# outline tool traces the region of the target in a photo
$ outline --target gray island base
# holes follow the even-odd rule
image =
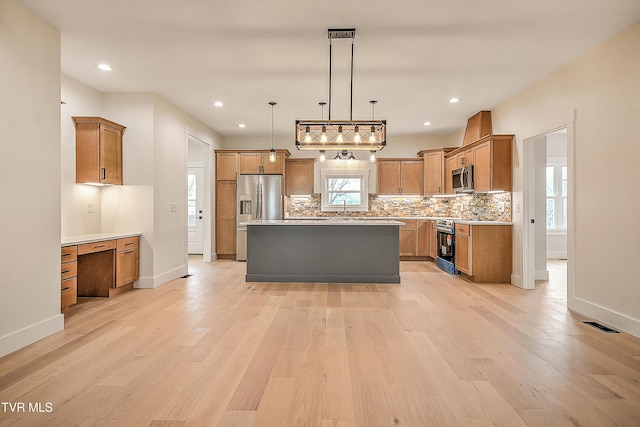
[[[301,220],[255,221],[247,223],[247,251],[246,282],[308,282],[331,283],[400,283],[399,264],[399,227],[403,223],[395,221],[347,220]]]

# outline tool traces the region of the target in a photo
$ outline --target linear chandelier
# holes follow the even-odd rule
[[[318,150],[322,152],[328,150],[367,150],[373,153],[382,149],[386,146],[386,120],[375,120],[375,101],[370,101],[374,109],[373,120],[352,120],[353,98],[353,68],[355,29],[328,29],[329,47],[329,106],[328,120],[300,120],[296,120],[296,147],[300,150]],[[350,114],[349,120],[331,120],[332,73],[332,39],[351,38],[351,43]]]

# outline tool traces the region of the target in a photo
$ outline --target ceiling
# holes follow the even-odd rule
[[[295,119],[321,119],[320,101],[328,101],[329,49],[328,28],[357,28],[354,47],[353,119],[372,119],[371,100],[376,100],[375,119],[387,119],[389,142],[396,135],[444,135],[465,127],[467,118],[481,110],[490,110],[612,35],[640,19],[640,0],[538,0],[534,1],[492,0],[477,1],[389,0],[232,0],[135,0],[17,0],[61,30],[62,73],[101,92],[155,92],[225,136],[253,136],[271,134],[271,101],[275,101],[275,133],[279,136],[294,135]],[[349,120],[349,88],[350,38],[333,41],[332,94],[332,120]],[[112,71],[107,72],[96,69],[101,62],[111,65]],[[456,105],[448,102],[452,96],[461,99]],[[213,107],[213,101],[223,101],[224,107]]]

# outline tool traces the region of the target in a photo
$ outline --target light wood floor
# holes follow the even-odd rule
[[[402,262],[401,285],[381,285],[244,283],[245,263],[221,261],[209,264],[192,263],[190,278],[176,280],[153,290],[135,290],[109,300],[87,300],[69,310],[65,330],[0,360],[0,402],[52,404],[50,413],[13,413],[0,407],[0,425],[165,426],[199,425],[238,426],[506,426],[640,426],[640,340],[625,334],[606,334],[583,324],[581,318],[567,311],[562,279],[538,283],[536,291],[524,291],[509,285],[477,285],[448,275],[426,262]]]

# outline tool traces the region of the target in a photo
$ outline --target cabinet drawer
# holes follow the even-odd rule
[[[458,234],[469,235],[470,233],[470,226],[466,224],[455,224],[455,232],[456,236]]]
[[[76,277],[77,275],[77,261],[73,261],[73,262],[62,263],[61,266],[61,280],[64,280],[72,277]]]
[[[74,277],[69,279],[61,281],[61,308],[64,309],[71,305],[76,304],[77,300],[77,279],[78,278]]]
[[[417,226],[417,221],[415,220],[398,220],[406,224],[403,226],[400,227],[402,228],[416,228]]]
[[[73,245],[75,246],[66,246],[61,248],[61,262],[63,263],[77,260],[77,246]]]
[[[109,240],[103,241],[78,245],[78,255],[80,255],[97,252],[104,251],[116,248],[116,240]]]
[[[138,248],[139,244],[139,237],[135,236],[137,237],[132,237],[117,239],[117,245],[116,250],[119,251],[134,249]]]

